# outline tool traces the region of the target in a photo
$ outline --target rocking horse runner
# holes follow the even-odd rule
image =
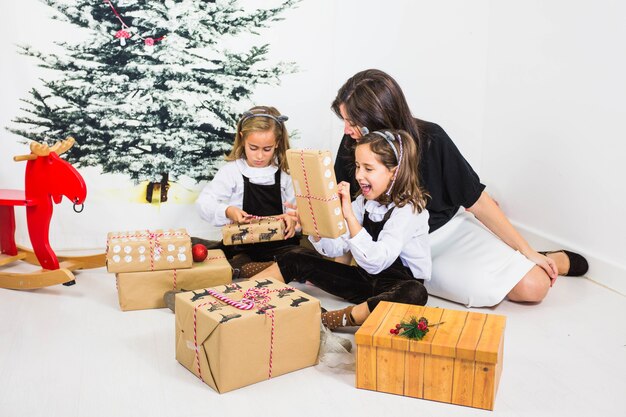
[[[42,270],[32,273],[21,273],[0,271],[0,287],[16,289],[30,289],[59,284],[71,285],[75,282],[72,270],[104,266],[104,254],[79,257],[60,257],[61,263],[50,246],[48,236],[50,221],[53,210],[53,202],[59,204],[64,195],[73,202],[75,212],[81,212],[86,195],[86,186],[84,180],[75,168],[58,156],[73,146],[75,140],[71,137],[50,147],[33,141],[30,146],[31,154],[13,157],[15,161],[27,161],[25,180],[25,190],[0,190],[0,267],[19,260],[42,266]],[[33,251],[17,246],[14,239],[15,225],[14,206],[25,206],[28,229]]]

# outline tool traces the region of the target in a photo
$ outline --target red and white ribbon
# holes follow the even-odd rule
[[[251,310],[255,305],[254,300],[250,299],[244,298],[240,301],[235,301],[224,295],[212,289],[207,289],[208,293],[215,298],[227,304],[237,308],[241,310]]]
[[[318,228],[318,226],[312,204],[311,200],[326,201],[331,201],[336,200],[339,198],[337,194],[329,198],[316,197],[311,195],[307,173],[305,166],[304,155],[304,150],[300,150],[300,155],[301,167],[303,173],[306,191],[306,195],[297,195],[295,197],[306,198],[308,203],[310,213],[312,218],[315,231],[317,238],[321,238]]]
[[[264,287],[260,288],[254,287],[246,290],[241,301],[235,301],[218,292],[211,289],[207,289],[208,293],[215,298],[227,304],[242,310],[250,310],[256,306],[259,306],[259,311],[271,318],[270,348],[269,351],[268,380],[272,377],[273,363],[273,352],[275,332],[275,314],[273,309],[263,309],[263,307],[267,307],[271,298],[270,294],[279,291],[278,289],[269,289]],[[197,311],[204,306],[216,304],[216,302],[206,302],[194,307],[193,322],[193,332],[196,364],[197,364],[198,377],[202,380],[199,356],[199,349],[197,339]],[[294,289],[291,287],[283,287],[289,289]]]

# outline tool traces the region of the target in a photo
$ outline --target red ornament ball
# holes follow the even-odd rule
[[[203,262],[207,257],[208,251],[207,253],[207,248],[203,245],[199,243],[194,245],[193,244],[192,251],[193,261],[196,262]]]

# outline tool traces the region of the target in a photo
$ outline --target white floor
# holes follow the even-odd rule
[[[564,416],[626,416],[626,297],[583,278],[560,278],[548,298],[541,305],[530,306],[504,302],[495,309],[483,309],[508,316],[505,338],[504,369],[493,412],[355,389],[354,374],[319,365],[221,395],[211,390],[176,361],[174,354],[174,315],[166,309],[122,313],[118,308],[114,276],[100,269],[79,272],[74,287],[59,286],[28,292],[0,290],[0,417],[145,416],[231,416],[249,414],[257,416],[377,416],[381,415],[432,416]],[[307,285],[304,290],[320,297],[326,307],[335,308],[345,304]],[[429,305],[462,309],[464,307],[431,297]]]

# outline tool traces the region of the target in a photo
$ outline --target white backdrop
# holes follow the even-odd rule
[[[280,86],[259,87],[252,103],[274,105],[290,117],[288,127],[301,135],[291,146],[336,149],[343,127],[330,110],[330,104],[341,84],[356,71],[377,67],[393,75],[403,88],[416,116],[442,124],[512,220],[534,240],[577,249],[594,258],[593,266],[617,289],[626,286],[626,263],[620,255],[626,252],[626,225],[619,217],[626,198],[620,192],[625,175],[617,160],[624,154],[624,87],[624,27],[617,21],[626,11],[626,6],[617,1],[529,1],[450,1],[398,0],[386,3],[375,0],[305,0],[254,40],[271,44],[270,61],[296,61],[300,71],[284,77]],[[95,169],[81,170],[90,190],[85,210],[80,216],[73,213],[67,201],[56,207],[51,233],[52,246],[59,249],[104,247],[106,231],[154,227],[187,227],[193,234],[216,235],[199,218],[191,204],[164,204],[159,207],[111,200],[111,184],[131,192],[133,184],[122,176],[99,175]],[[81,36],[71,27],[49,19],[50,10],[35,0],[25,0],[4,5],[7,16],[0,30],[0,75],[4,81],[0,93],[0,126],[5,127],[19,112],[20,102],[42,74],[32,60],[16,54],[16,42],[51,49],[52,41]],[[27,151],[15,136],[5,131],[0,136],[0,188],[22,188],[24,164],[13,163],[10,156]],[[17,238],[22,243],[27,243],[23,218],[19,219]],[[271,3],[248,0],[242,3],[252,7]],[[183,184],[196,192],[202,184]],[[233,44],[250,42],[250,37],[242,37]]]
[[[583,252],[591,260],[590,277],[626,294],[626,222],[623,217],[626,205],[625,181],[626,121],[626,46],[625,3],[618,1],[533,1],[492,1],[490,9],[488,74],[483,153],[481,168],[482,178],[500,201],[505,211],[526,234],[538,242],[548,240],[554,248],[562,246]]]

